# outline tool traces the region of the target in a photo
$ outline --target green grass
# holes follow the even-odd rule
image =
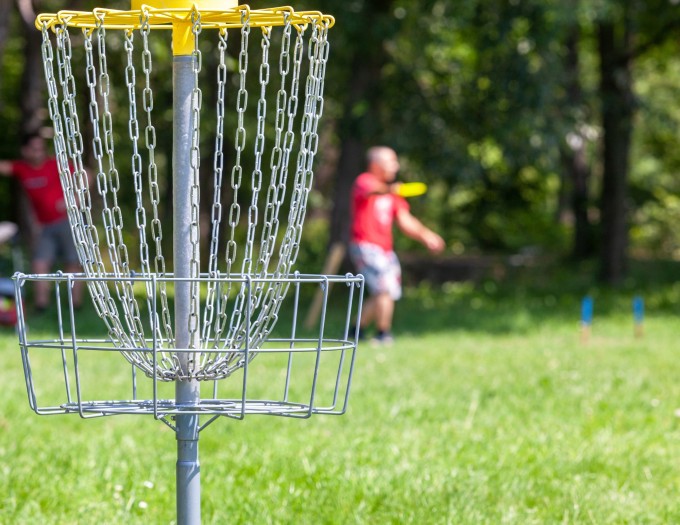
[[[437,292],[425,286],[410,290],[398,307],[395,322],[396,344],[390,348],[361,346],[348,413],[343,417],[319,416],[304,420],[251,416],[242,421],[218,420],[201,433],[203,523],[378,524],[558,524],[663,524],[680,523],[680,416],[678,317],[680,288],[674,285],[673,272],[664,273],[666,281],[633,278],[619,291],[596,288],[581,278],[538,272],[513,277],[512,282],[450,285]],[[29,524],[170,523],[175,519],[174,486],[175,438],[169,428],[150,417],[123,416],[85,421],[75,416],[36,416],[28,408],[19,351],[12,332],[0,333],[3,366],[0,370],[4,401],[0,414],[0,522]],[[579,338],[579,300],[587,292],[595,297],[595,319],[590,340],[584,343]],[[634,338],[629,302],[636,293],[642,293],[648,304],[644,338]]]

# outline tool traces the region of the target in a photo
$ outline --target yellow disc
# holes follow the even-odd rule
[[[422,195],[427,192],[427,184],[420,182],[409,182],[405,183],[402,183],[398,190],[398,195],[405,197],[413,197]]]

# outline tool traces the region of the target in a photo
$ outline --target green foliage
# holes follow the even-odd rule
[[[295,9],[318,9],[336,15],[337,24],[331,31],[331,53],[327,74],[323,148],[319,160],[332,164],[337,148],[350,137],[368,145],[379,142],[394,146],[402,156],[404,180],[424,180],[432,189],[422,204],[414,205],[430,225],[443,233],[451,247],[513,251],[525,245],[539,245],[548,250],[567,252],[573,225],[558,220],[568,206],[569,184],[565,179],[561,156],[567,134],[575,130],[587,130],[587,162],[591,171],[590,216],[597,221],[601,163],[596,32],[598,21],[619,21],[624,13],[621,2],[475,0],[457,5],[442,0],[318,1],[306,0]],[[677,41],[667,37],[678,22],[677,8],[663,0],[628,5],[636,34],[634,72],[638,106],[631,168],[632,248],[638,252],[668,256],[677,254],[676,214],[674,199],[679,161],[676,144],[680,119],[675,102],[680,88]],[[15,9],[0,74],[0,158],[16,157],[20,106],[23,41]],[[152,81],[154,85],[159,165],[163,195],[169,203],[171,95],[170,59],[167,42],[154,39]],[[123,117],[114,127],[117,152],[123,166],[132,153],[125,120],[124,57],[119,53],[122,43],[113,43],[109,63],[117,87],[112,91],[118,115]],[[566,41],[575,29],[580,36],[578,49],[581,102],[574,107],[568,96],[569,72],[565,70]],[[204,44],[204,102],[208,108],[214,103],[215,44]],[[236,42],[232,42],[229,60],[229,94],[237,92]],[[368,65],[374,88],[358,93],[357,65]],[[42,2],[39,7],[46,11],[67,7],[90,8],[98,2]],[[257,73],[259,49],[250,49],[250,87]],[[324,210],[336,196],[332,184],[323,184]],[[249,139],[254,136],[253,103],[246,118]],[[132,206],[131,183],[123,187],[123,206]],[[225,161],[233,162],[233,137],[228,137]],[[207,110],[204,119],[208,128],[215,124],[216,111]],[[0,198],[4,211],[11,199],[8,186]],[[200,137],[207,147],[215,140],[209,132]],[[84,74],[79,74],[78,93],[85,93]],[[203,158],[206,181],[213,159]],[[108,2],[106,7],[125,8],[127,2]],[[226,119],[235,119],[232,99]],[[240,193],[241,203],[248,203],[248,191]],[[273,6],[279,3],[269,0],[257,7]],[[243,158],[252,165],[251,153]],[[270,144],[271,129],[265,130]]]

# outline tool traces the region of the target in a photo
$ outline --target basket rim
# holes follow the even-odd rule
[[[159,8],[143,5],[141,9],[133,10],[119,10],[104,8],[96,8],[92,11],[61,10],[55,13],[42,13],[37,16],[35,26],[38,30],[49,29],[54,31],[57,27],[62,26],[92,31],[99,28],[126,30],[133,30],[145,27],[154,30],[163,29],[172,30],[176,23],[190,23],[196,14],[200,14],[201,28],[225,30],[231,28],[242,28],[246,19],[250,27],[265,28],[284,25],[289,22],[300,31],[310,24],[331,28],[335,23],[334,17],[317,11],[296,11],[290,6],[262,9],[252,9],[246,5],[219,11],[207,9],[202,11],[194,7],[188,8]]]

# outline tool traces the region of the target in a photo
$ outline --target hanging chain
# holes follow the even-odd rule
[[[104,26],[104,14],[98,14],[96,28],[97,36],[99,67],[99,95],[102,101],[103,110],[102,115],[102,126],[104,137],[103,145],[105,150],[108,169],[103,168],[97,175],[97,190],[102,199],[102,218],[109,257],[115,276],[121,275],[121,271],[117,248],[123,241],[121,228],[116,228],[116,224],[122,222],[122,215],[118,202],[118,192],[120,188],[120,178],[115,163],[113,121],[109,100],[110,92],[110,80],[106,50],[106,30]],[[115,304],[109,294],[108,287],[102,287],[104,304],[112,320],[112,332],[131,346],[127,334],[122,328]],[[121,294],[116,281],[115,285],[119,298]],[[112,204],[108,204],[108,195],[110,191]]]
[[[284,142],[282,166],[285,171],[282,175],[282,180],[280,186],[279,200],[277,202],[277,207],[280,207],[285,197],[287,185],[288,166],[290,161],[290,155],[295,143],[295,138],[294,125],[299,106],[299,82],[302,62],[304,55],[304,33],[307,27],[297,27],[297,36],[293,53],[294,70],[293,74],[290,97],[288,103],[288,128],[284,137]],[[287,260],[293,249],[292,242],[293,238],[288,227],[279,249],[280,259]],[[285,274],[287,270],[284,265],[279,264],[276,271],[276,275]],[[289,226],[291,217],[289,213]]]
[[[251,179],[251,203],[248,210],[248,226],[244,258],[242,266],[242,274],[252,274],[252,260],[254,256],[254,241],[259,218],[258,209],[258,200],[262,185],[262,160],[265,142],[266,91],[269,80],[269,56],[271,27],[263,27],[261,44],[262,54],[262,59],[259,70],[260,96],[257,103],[257,122],[254,152],[254,168]],[[257,302],[257,288],[253,295],[253,299]]]
[[[235,135],[235,162],[231,172],[231,184],[233,199],[228,216],[230,236],[226,246],[226,276],[230,277],[232,273],[232,268],[237,255],[237,243],[235,239],[236,229],[240,221],[240,207],[238,203],[238,195],[242,180],[243,169],[241,165],[241,155],[245,147],[246,137],[246,131],[244,125],[244,116],[248,102],[248,93],[246,87],[246,76],[248,68],[248,46],[250,31],[250,25],[249,10],[244,9],[241,13],[241,45],[238,59],[239,81],[239,88],[237,94],[237,127]],[[224,340],[225,344],[231,344],[234,327],[241,323],[242,294],[238,294],[240,298],[235,301],[231,320],[229,333]],[[226,309],[229,296],[222,292],[222,300],[220,304],[219,322],[216,331],[216,337],[221,337],[227,320]]]
[[[276,238],[279,227],[278,214],[285,195],[289,153],[294,140],[293,123],[296,114],[286,113],[287,108],[296,111],[297,107],[288,106],[289,98],[287,90],[287,81],[290,71],[291,20],[289,12],[284,12],[283,16],[284,20],[279,61],[279,73],[281,82],[276,99],[275,122],[275,137],[270,164],[271,174],[264,210],[264,225],[261,237],[260,257],[256,269],[256,275],[265,275],[276,244]],[[275,282],[268,284],[266,293],[262,299],[261,313],[251,326],[256,340],[267,336],[268,331],[266,319],[271,319],[274,324],[277,316],[273,312],[274,306],[283,296],[287,287]],[[290,97],[297,97],[297,88],[301,64],[294,54],[294,65],[291,83],[292,90]],[[287,117],[291,138],[287,147],[284,138],[289,132],[283,133]],[[297,45],[301,47],[300,34],[298,33]],[[301,59],[301,54],[297,56]]]
[[[246,139],[246,131],[244,125],[244,116],[248,102],[248,93],[246,87],[246,76],[248,68],[248,44],[250,31],[249,18],[244,10],[241,15],[241,46],[238,59],[239,77],[239,87],[237,95],[237,127],[235,135],[235,148],[236,152],[235,163],[231,172],[231,187],[233,191],[233,200],[229,214],[230,239],[227,244],[226,257],[227,267],[226,271],[227,275],[231,275],[231,269],[236,257],[237,247],[235,239],[235,230],[240,221],[240,207],[238,203],[238,193],[242,180],[241,155],[245,147]]]
[[[307,202],[313,179],[312,165],[318,146],[318,124],[323,108],[323,86],[326,62],[328,57],[328,44],[327,37],[328,25],[326,21],[319,20],[312,25],[312,33],[308,46],[309,71],[305,87],[305,100],[301,130],[301,143],[297,161],[296,175],[289,210],[288,225],[280,251],[279,263],[276,274],[287,276],[298,254]],[[276,322],[282,299],[287,292],[288,285],[279,285],[272,288],[271,298],[266,301],[255,324],[258,328],[256,344],[268,337]],[[296,54],[303,52],[296,48]]]
[[[328,22],[319,22],[313,25],[312,32],[308,46],[308,56],[310,63],[310,68],[306,83],[304,111],[301,132],[301,144],[297,162],[296,175],[293,194],[291,200],[289,216],[289,226],[286,233],[287,243],[286,248],[290,250],[281,260],[279,267],[282,274],[287,274],[297,257],[305,214],[307,201],[313,180],[313,173],[312,169],[314,158],[318,148],[318,125],[323,107],[323,87],[325,68],[329,50],[327,38]]]
[[[200,290],[198,279],[200,275],[200,231],[199,224],[200,218],[199,214],[200,196],[200,114],[202,102],[202,93],[199,87],[199,76],[202,66],[202,56],[199,47],[199,35],[202,29],[200,12],[194,9],[191,16],[192,20],[192,33],[194,37],[194,50],[192,54],[192,59],[194,82],[191,98],[192,124],[192,138],[190,159],[193,179],[190,190],[191,216],[190,231],[191,257],[189,274],[192,279],[190,295],[190,310],[188,332],[190,349],[197,349],[198,345],[196,336],[199,326]]]
[[[140,237],[140,245],[146,244],[146,215],[143,203],[142,192],[142,159],[138,149],[139,133],[139,124],[137,116],[136,85],[136,74],[133,57],[134,45],[134,34],[132,30],[126,30],[125,35],[124,49],[126,53],[125,79],[128,93],[128,133],[133,153],[131,160],[131,168],[136,201],[135,217],[137,229]],[[134,337],[138,339],[140,345],[144,346],[144,337],[143,326],[140,318],[138,304],[135,298],[132,283],[125,279],[122,283],[122,295],[121,299],[126,316],[127,323]],[[118,247],[123,274],[125,276],[131,275],[129,255],[126,244],[122,242]],[[115,227],[121,231],[119,236],[122,240],[123,222],[122,213]]]
[[[288,156],[282,147],[286,117],[286,107],[288,103],[288,94],[286,88],[286,84],[290,69],[290,45],[291,27],[290,16],[289,12],[284,12],[284,22],[279,63],[279,72],[281,79],[281,84],[276,96],[275,125],[275,139],[270,164],[271,174],[270,183],[268,187],[264,212],[264,225],[261,238],[261,253],[256,270],[257,276],[266,273],[270,259],[274,251],[278,229],[278,215],[283,195],[285,195],[285,181],[287,174]],[[294,114],[289,116],[288,125],[292,125]],[[295,71],[294,67],[293,82],[295,82]],[[296,71],[299,75],[299,63]],[[297,96],[293,92],[290,96]]]
[[[162,228],[159,215],[160,193],[158,181],[158,168],[155,160],[156,140],[156,131],[152,118],[152,112],[154,108],[153,92],[151,87],[152,57],[149,47],[149,38],[150,32],[149,13],[146,8],[140,17],[140,32],[143,44],[142,59],[142,67],[144,75],[144,88],[142,94],[143,109],[146,115],[145,141],[148,154],[147,177],[148,188],[152,214],[151,233],[155,246],[154,270],[159,277],[165,276],[165,262],[162,251]],[[162,347],[163,341],[159,325],[162,324],[168,340],[173,341],[173,332],[165,280],[157,282],[160,294],[162,323],[151,323],[158,328],[157,336]],[[140,240],[140,250],[142,270],[147,276],[151,273],[148,247],[145,234]],[[150,298],[153,292],[151,282],[146,282],[148,310],[155,317],[157,313],[153,312]]]
[[[228,32],[224,28],[219,31],[218,49],[219,53],[219,64],[217,68],[217,89],[215,146],[213,166],[214,175],[213,182],[213,203],[211,215],[211,239],[209,259],[209,277],[215,280],[218,276],[218,258],[220,227],[222,220],[222,207],[221,203],[224,162],[224,127],[226,86],[227,78],[226,55],[228,40]],[[202,340],[209,341],[211,329],[215,314],[215,306],[218,285],[217,281],[209,281],[207,288],[207,295],[204,313]],[[220,310],[221,301],[217,305]],[[229,290],[224,294],[228,296]]]
[[[258,205],[259,196],[262,185],[262,158],[264,150],[265,136],[266,96],[266,89],[269,82],[269,71],[270,27],[263,27],[261,44],[262,58],[259,70],[259,76],[260,94],[257,105],[257,122],[254,152],[254,167],[251,177],[251,201],[248,211],[247,225],[248,224],[241,274],[251,276],[253,259],[255,255],[255,240],[256,230],[259,222]],[[247,295],[250,300],[249,310],[251,314],[256,311],[261,299],[264,283],[257,282],[249,291],[247,286],[243,286],[236,302],[236,309],[242,309]],[[252,324],[249,335],[253,335]]]
[[[123,243],[122,228],[115,226],[121,222],[122,215],[118,202],[118,193],[120,189],[120,178],[115,162],[113,120],[109,98],[110,94],[110,77],[108,71],[108,65],[106,49],[106,30],[103,24],[103,19],[98,18],[97,36],[98,40],[100,79],[99,86],[100,96],[103,102],[103,116],[104,144],[108,162],[108,171],[106,175],[97,177],[98,190],[103,202],[102,217],[105,228],[105,236],[109,253],[109,258],[116,276],[121,274],[118,246]],[[107,195],[110,190],[112,203],[109,207]]]
[[[254,146],[247,215],[241,224],[242,179],[245,168],[248,56],[251,27],[250,9],[241,9],[241,38],[236,70],[235,160],[226,183],[224,152],[228,79],[227,28],[221,28],[216,46],[219,58],[216,74],[216,122],[213,161],[213,193],[206,301],[200,304],[200,121],[203,96],[198,84],[203,62],[198,40],[204,25],[196,8],[190,13],[193,39],[192,65],[190,165],[191,169],[189,242],[190,311],[188,321],[189,348],[194,351],[187,368],[179,368],[172,351],[161,351],[155,370],[147,354],[124,349],[146,347],[140,313],[141,304],[133,292],[132,267],[125,238],[121,183],[114,158],[113,104],[106,52],[104,13],[95,13],[96,27],[83,30],[85,76],[88,92],[96,191],[101,198],[102,231],[94,228],[92,196],[83,166],[84,147],[76,110],[74,77],[71,68],[71,43],[67,33],[68,21],[54,28],[57,35],[57,53],[54,57],[47,25],[43,29],[43,58],[48,86],[48,106],[55,128],[55,149],[77,251],[88,275],[106,275],[105,259],[111,262],[114,280],[91,284],[89,289],[98,314],[107,323],[111,339],[134,364],[163,381],[187,376],[201,379],[226,376],[244,364],[242,352],[201,352],[210,348],[238,349],[246,344],[256,350],[271,332],[290,283],[286,281],[299,249],[302,226],[312,182],[312,165],[318,149],[318,125],[323,109],[324,78],[328,49],[326,20],[310,17],[307,23],[293,23],[294,13],[284,10],[278,12],[283,19],[262,27],[261,53],[256,111],[252,141]],[[127,137],[132,152],[129,170],[136,202],[134,215],[142,275],[166,276],[166,263],[162,249],[161,199],[158,175],[158,155],[154,108],[150,12],[141,10],[139,50],[135,52],[133,29],[123,30],[124,78],[128,98]],[[155,342],[172,346],[176,343],[163,278],[146,285],[147,306]],[[277,72],[269,65],[274,26],[283,28],[276,83],[269,78]],[[277,252],[277,239],[284,220],[278,217],[289,199],[288,220]],[[309,70],[304,87],[299,83],[304,59],[309,58]],[[237,271],[255,277],[240,285],[232,283]],[[230,184],[231,196],[227,211],[222,200],[226,184]],[[102,259],[99,236],[104,234],[109,257]],[[268,277],[272,258],[275,262],[272,282],[262,283],[257,277]],[[276,96],[267,121],[267,91]],[[160,312],[152,298],[161,290]],[[293,151],[297,151],[296,167],[291,167]],[[270,125],[271,143],[265,142]],[[100,50],[95,58],[95,42]],[[309,41],[304,34],[311,29]]]
[[[106,193],[106,176],[104,172],[104,156],[99,109],[97,94],[97,74],[93,49],[93,36],[94,30],[83,30],[86,65],[86,80],[89,93],[89,114],[93,132],[92,151],[96,166],[96,177],[98,192],[101,195]],[[91,294],[96,311],[106,322],[110,333],[120,340],[125,340],[126,336],[115,313],[110,307],[108,300],[110,296],[107,285],[100,281],[89,281],[87,284]],[[90,276],[95,275],[104,276],[106,272],[100,249],[98,234],[91,211],[91,199],[88,195],[87,200],[89,204],[82,211],[83,220],[87,227],[88,240],[91,254],[90,265],[86,260],[83,264],[84,272]],[[89,184],[82,190],[89,195]],[[96,30],[101,30],[101,19]]]

